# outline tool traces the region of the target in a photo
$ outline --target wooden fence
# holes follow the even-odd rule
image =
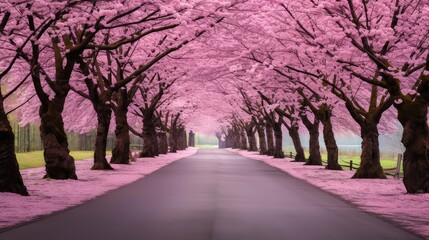
[[[397,157],[397,162],[396,167],[390,168],[383,168],[384,173],[387,175],[394,176],[394,178],[398,178],[398,180],[401,176],[402,178],[401,165],[403,159],[403,155],[402,154],[398,154]],[[340,166],[348,169],[352,171],[355,170],[357,170],[359,168],[360,164],[353,163],[353,160],[348,161],[342,160],[341,159],[342,165],[340,162]],[[294,156],[293,152],[289,152],[288,157],[294,159],[295,155]],[[323,165],[327,165],[328,164],[327,162],[322,160]]]

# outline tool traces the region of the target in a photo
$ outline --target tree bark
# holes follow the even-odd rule
[[[22,179],[21,175],[19,171],[19,166],[16,158],[15,151],[15,137],[12,128],[4,110],[3,98],[0,92],[0,192],[7,192],[16,193],[25,196],[29,195],[25,186]]]
[[[239,131],[236,126],[233,126],[232,132],[231,136],[232,134],[232,148],[235,149],[239,149],[240,147],[240,135]]]
[[[156,128],[154,120],[154,116],[153,112],[148,112],[144,114],[143,123],[143,149],[139,156],[140,157],[154,157],[159,155],[158,150],[158,143],[156,131]]]
[[[294,126],[289,127],[288,130],[290,136],[293,142],[294,147],[296,152],[296,157],[295,155],[294,161],[299,162],[305,162],[305,157],[304,150],[301,143],[299,134],[299,130],[298,126],[292,125]]]
[[[98,122],[97,127],[97,131],[95,144],[94,159],[94,164],[90,170],[114,170],[109,164],[106,159],[106,153],[107,141],[110,123],[111,117],[111,110],[109,105],[106,105],[103,101],[98,103],[94,103],[97,114],[97,118]]]
[[[341,166],[338,163],[338,146],[337,146],[334,134],[332,125],[330,120],[330,116],[325,116],[321,121],[324,127],[323,130],[323,135],[325,144],[327,151],[327,159],[328,163],[326,167],[326,169],[333,170],[342,170]]]
[[[246,136],[245,131],[240,131],[240,149],[242,150],[246,150],[248,149],[247,144]]]
[[[63,120],[61,114],[63,110],[66,95],[60,96],[56,95],[53,100],[49,100],[42,103],[39,109],[39,114],[41,119],[40,132],[44,150],[44,156],[46,164],[46,174],[43,178],[62,179],[77,179],[75,169],[74,158],[69,155],[69,151],[67,137],[65,132]]]
[[[274,150],[275,146],[274,144],[273,129],[271,124],[267,124],[266,126],[266,130],[267,146],[267,155],[270,156],[274,156]]]
[[[127,118],[128,107],[127,94],[126,90],[121,90],[123,91],[119,92],[114,93],[117,107],[113,108],[114,115],[116,124],[115,134],[116,140],[115,145],[112,151],[112,157],[110,163],[115,164],[129,164],[130,158],[130,141],[129,128]]]
[[[253,126],[248,126],[250,127],[246,128],[246,133],[249,145],[248,150],[249,151],[258,151],[256,140],[255,132],[253,128]]]
[[[281,128],[282,124],[280,123],[275,123],[274,125],[273,123],[273,128],[275,140],[275,144],[273,154],[274,158],[284,158],[284,153],[282,147],[282,132]]]
[[[230,130],[229,129],[226,133],[222,133],[225,134],[225,147],[228,148],[232,148],[232,135]]]
[[[173,117],[171,121],[170,134],[170,138],[169,142],[170,146],[170,152],[172,153],[176,153],[177,151],[179,133],[178,132],[178,122],[180,115],[180,113],[177,113],[174,118]]]
[[[195,147],[195,133],[191,130],[189,133],[189,144],[187,144],[191,147]]]
[[[176,153],[177,151],[177,130],[172,127],[170,134],[170,141],[169,139],[170,147],[170,153]]]
[[[264,155],[268,153],[267,146],[265,131],[264,127],[261,125],[257,125],[256,128],[258,133],[259,141],[259,153],[262,155]]]
[[[301,118],[303,123],[307,129],[309,133],[309,156],[306,165],[322,165],[322,160],[320,152],[319,135],[319,128],[320,122],[316,117],[313,122],[313,123],[310,121],[306,115],[302,115]]]
[[[372,122],[368,118],[361,126],[362,147],[361,162],[359,167],[356,172],[352,178],[386,178],[382,167],[380,163],[379,140],[379,135],[377,127],[377,123]]]
[[[162,154],[167,154],[168,152],[168,148],[167,133],[162,131],[158,133],[159,143],[159,153]]]
[[[186,130],[184,126],[182,126],[179,128],[180,132],[180,139],[179,150],[185,150],[187,147],[187,137]]]
[[[427,123],[428,106],[427,102],[420,96],[416,96],[414,101],[404,101],[401,105],[394,105],[398,111],[398,119],[403,127],[404,129],[401,141],[406,149],[403,156],[403,166],[404,176],[403,181],[408,193],[429,193],[429,158],[428,154],[429,150],[429,131]]]
[[[61,179],[77,179],[75,168],[74,159],[69,154],[68,142],[64,127],[62,116],[66,98],[70,89],[69,81],[78,57],[83,50],[74,51],[67,53],[65,58],[59,57],[58,38],[54,38],[52,43],[55,54],[54,62],[55,68],[55,79],[50,82],[50,89],[55,94],[53,99],[50,99],[49,95],[45,92],[41,83],[41,69],[39,61],[40,50],[39,46],[36,42],[32,42],[32,56],[30,64],[30,72],[34,88],[41,104],[39,108],[39,114],[41,122],[40,129],[40,134],[43,146],[46,172],[44,178]],[[34,24],[30,18],[30,26]]]

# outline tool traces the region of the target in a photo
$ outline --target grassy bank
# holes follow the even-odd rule
[[[16,154],[20,169],[26,169],[30,168],[41,167],[45,165],[43,154],[43,151],[35,151],[31,152],[19,153]],[[94,151],[71,151],[70,154],[75,160],[84,160],[89,158],[93,158]],[[111,153],[109,150],[107,153],[109,156]]]

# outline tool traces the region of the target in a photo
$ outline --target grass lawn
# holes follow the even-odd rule
[[[361,160],[360,157],[360,156],[341,155],[339,157],[339,163],[342,165],[349,165],[350,160],[352,160],[354,165],[355,164],[360,165]],[[397,163],[397,160],[391,159],[385,159],[381,158],[380,163],[381,161],[381,166],[384,168],[391,168],[396,167]],[[322,154],[322,158],[325,162],[327,159],[327,158],[326,154]]]
[[[349,164],[351,159],[353,161],[353,165],[354,167],[358,167],[359,166],[361,161],[360,156],[361,155],[341,155],[340,153],[339,158],[339,163],[341,166],[342,164],[344,169],[348,169]],[[383,168],[393,168],[397,166],[397,159],[388,159],[381,157],[380,163]],[[322,153],[322,159],[323,161],[327,161],[327,157],[326,153]],[[307,156],[308,158],[309,154],[307,151],[305,154],[306,158]],[[285,152],[286,157],[289,157],[288,153]]]
[[[16,153],[16,154],[20,169],[26,169],[31,168],[40,167],[45,165],[43,154],[43,151],[34,151],[32,152],[20,153]],[[74,157],[75,160],[84,160],[90,158],[92,158],[94,153],[93,151],[72,151],[71,150],[70,155]],[[105,154],[110,155],[111,151],[109,151]]]
[[[218,148],[218,145],[196,145],[197,148],[212,148],[210,149]]]
[[[340,165],[345,165],[342,167],[347,170],[351,159],[353,162],[354,168],[359,166],[361,161],[360,158],[360,151],[341,151],[340,149],[339,154],[338,161]],[[381,153],[380,159],[381,165],[384,168],[393,168],[397,166],[397,158],[395,155],[386,153]],[[291,150],[293,155],[294,154],[295,154],[294,150],[293,150],[289,147],[285,148],[283,148],[284,154],[285,152],[285,157],[289,157]],[[322,150],[321,153],[322,159],[323,161],[327,161],[327,157],[326,150]],[[306,151],[305,152],[305,157],[308,158],[309,154],[308,150]]]

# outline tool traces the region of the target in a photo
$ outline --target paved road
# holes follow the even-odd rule
[[[296,179],[276,169],[257,161],[250,160],[224,150],[200,150],[197,154],[174,163],[130,185],[124,187],[83,205],[0,234],[0,239],[15,240],[21,239],[44,240],[84,240],[88,239],[117,240],[238,240],[337,239],[377,239],[402,240],[419,238],[377,218],[362,212],[334,197],[306,183]]]

